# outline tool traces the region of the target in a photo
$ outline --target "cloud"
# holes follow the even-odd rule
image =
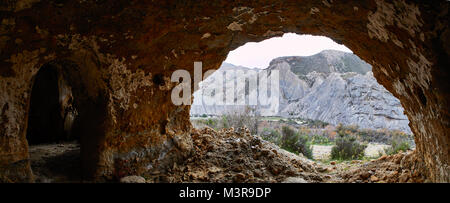
[[[353,53],[352,51],[343,45],[338,44],[329,38],[323,36],[299,35],[292,33],[287,33],[280,37],[276,37],[256,43],[254,42],[250,42],[234,50],[229,53],[225,62],[252,68],[266,68],[272,59],[283,56],[308,56],[316,54],[324,50],[330,49]]]

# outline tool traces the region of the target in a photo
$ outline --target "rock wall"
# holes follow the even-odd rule
[[[373,66],[374,77],[400,100],[410,121],[410,126],[415,135],[418,154],[432,181],[450,183],[449,154],[449,69],[450,37],[448,8],[449,1],[394,1],[372,0],[345,2],[328,0],[318,1],[227,1],[162,1],[126,0],[82,1],[10,0],[0,2],[0,180],[15,182],[32,181],[26,137],[28,107],[34,78],[40,67],[49,63],[61,64],[72,86],[76,106],[79,111],[78,123],[74,130],[80,136],[82,157],[85,178],[92,177],[98,179],[150,172],[162,172],[178,160],[190,155],[192,144],[190,135],[189,106],[176,106],[171,103],[170,91],[177,84],[169,82],[172,71],[179,69],[186,69],[193,73],[193,61],[203,61],[203,71],[218,68],[228,52],[249,41],[258,41],[289,32],[304,34],[325,35],[353,50],[361,58]]]

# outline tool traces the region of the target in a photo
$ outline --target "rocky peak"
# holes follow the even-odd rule
[[[348,72],[354,72],[364,74],[372,70],[371,66],[362,60],[357,56],[351,53],[344,52],[335,50],[325,50],[317,54],[309,56],[288,56],[276,58],[272,60],[268,68],[270,70],[279,67],[280,64],[284,63],[288,63],[291,68],[292,72],[298,75],[306,75],[314,71],[320,73],[324,73],[328,75],[333,72],[343,73]]]

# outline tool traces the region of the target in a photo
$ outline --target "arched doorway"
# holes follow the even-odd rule
[[[35,178],[36,182],[62,182],[79,180],[81,176],[80,163],[80,150],[79,137],[72,134],[72,127],[78,113],[73,102],[74,101],[71,86],[64,76],[61,64],[51,63],[43,65],[35,77],[31,95],[29,110],[27,134],[26,135],[29,146],[31,165]]]
[[[63,118],[61,114],[61,106],[59,103],[58,76],[57,71],[50,66],[47,65],[42,67],[36,76],[35,82],[32,89],[29,117],[28,121],[29,123],[27,131],[27,139],[30,145],[59,142],[63,140]]]

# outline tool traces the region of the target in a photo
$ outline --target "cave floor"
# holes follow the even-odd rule
[[[217,131],[210,128],[193,129],[192,137],[194,146],[194,155],[186,159],[183,164],[175,165],[172,169],[156,178],[151,176],[145,177],[148,182],[191,182],[223,182],[227,183],[238,182],[254,183],[259,182],[279,183],[279,182],[302,183],[385,183],[408,182],[424,182],[425,178],[420,174],[413,171],[412,163],[414,163],[415,151],[402,152],[394,155],[384,155],[377,159],[345,161],[313,161],[301,155],[294,154],[280,148],[272,143],[263,140],[258,136],[250,135],[249,130],[237,129],[224,129]]]
[[[194,146],[194,155],[186,159],[184,163],[176,164],[167,171],[157,174],[142,174],[148,183],[169,182],[175,183],[186,182],[249,182],[267,182],[316,183],[320,182],[337,183],[341,182],[366,183],[419,182],[424,182],[425,178],[420,174],[415,173],[408,164],[413,162],[414,151],[404,152],[389,156],[385,155],[377,159],[369,160],[339,161],[314,161],[286,151],[271,143],[265,141],[256,136],[250,135],[246,132],[231,130],[216,131],[211,129],[194,130],[192,135]],[[69,143],[34,145],[29,147],[31,166],[36,183],[63,183],[86,182],[81,180],[80,149],[79,143],[74,142]]]
[[[80,152],[80,147],[78,143],[72,142],[68,142],[70,143],[52,144],[32,145],[29,149],[30,156],[31,166],[35,180],[35,182],[40,183],[63,182],[81,182]]]

